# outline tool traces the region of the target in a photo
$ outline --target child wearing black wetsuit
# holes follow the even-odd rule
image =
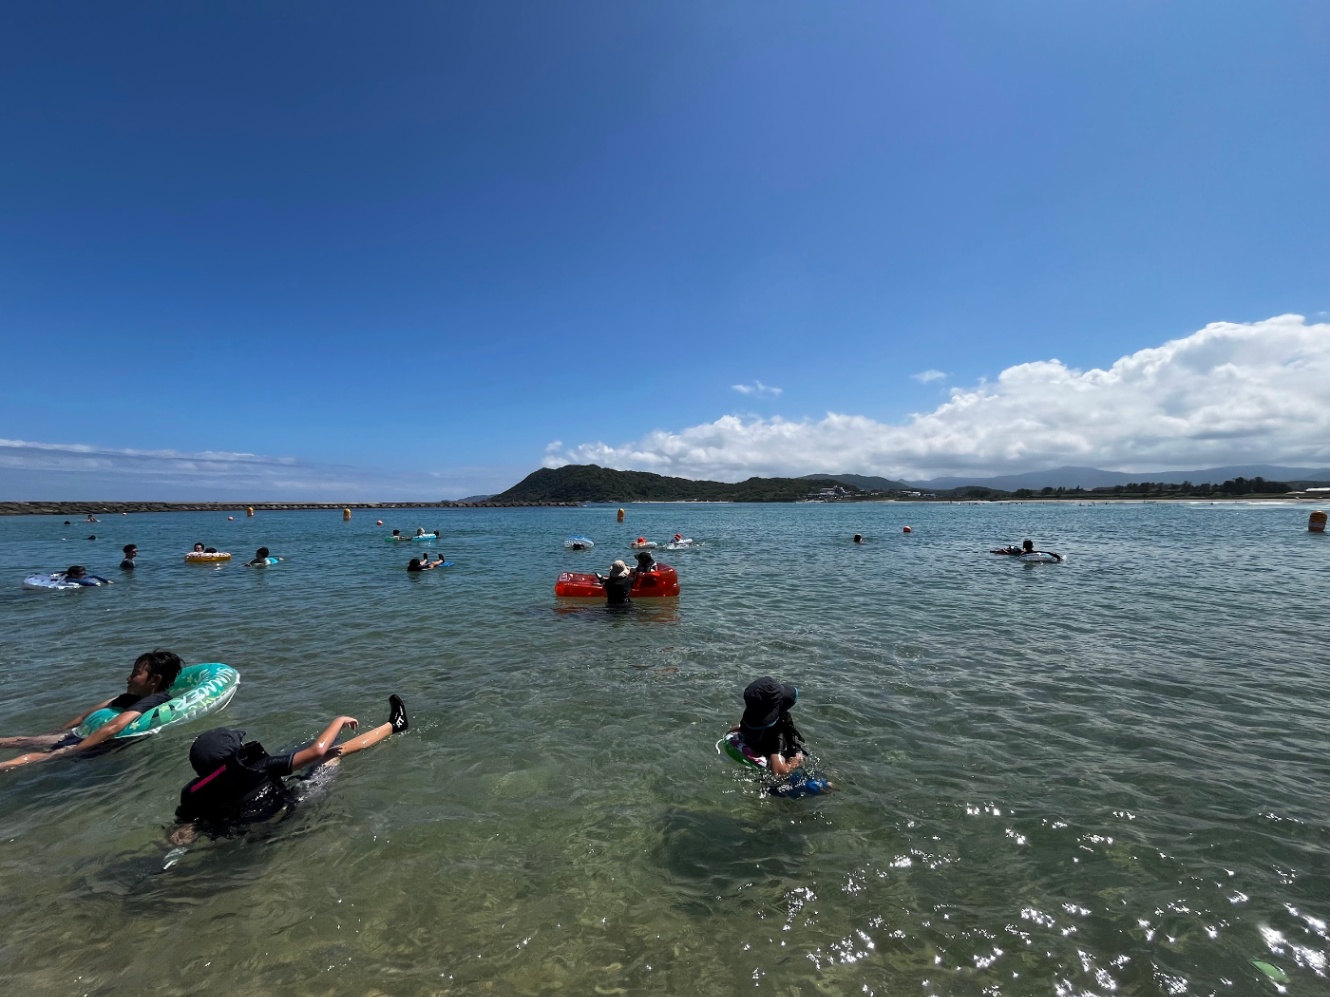
[[[279,756],[270,756],[258,741],[244,741],[244,731],[218,727],[199,736],[190,748],[190,762],[198,776],[183,788],[176,817],[182,825],[170,835],[175,845],[191,842],[199,828],[220,835],[237,825],[273,818],[292,800],[283,779],[299,769],[317,764],[336,765],[340,758],[378,743],[389,735],[407,730],[409,725],[403,701],[398,695],[389,696],[390,718],[386,723],[339,745],[333,742],[344,727],[355,730],[359,721],[349,716],[335,717],[311,746]]]

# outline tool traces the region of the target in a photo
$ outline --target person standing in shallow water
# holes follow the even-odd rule
[[[135,560],[138,550],[135,544],[127,544],[122,549],[124,557],[119,567],[122,571],[134,571],[136,567]]]
[[[633,577],[625,562],[617,559],[612,565],[608,576],[597,574],[597,578],[601,581],[605,588],[607,605],[627,605],[631,603],[630,594],[633,581]]]

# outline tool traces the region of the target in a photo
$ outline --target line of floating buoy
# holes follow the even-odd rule
[[[1311,532],[1321,533],[1325,532],[1327,524],[1327,514],[1325,511],[1317,510],[1311,512],[1308,519],[1308,530]]]

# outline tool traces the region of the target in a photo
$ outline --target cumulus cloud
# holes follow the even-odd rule
[[[0,500],[158,500],[350,501],[433,500],[458,498],[478,492],[498,492],[513,482],[514,470],[490,468],[456,468],[436,473],[384,473],[341,465],[315,463],[289,457],[210,451],[190,452],[99,447],[80,443],[55,443],[0,439]]]
[[[796,419],[725,416],[713,422],[674,431],[658,431],[624,444],[586,443],[549,456],[545,466],[582,463],[717,480],[834,470],[912,479],[951,474],[997,475],[1075,464],[1134,472],[1194,468],[1250,462],[1319,465],[1330,461],[1330,325],[1288,315],[1253,323],[1214,323],[1188,336],[1120,358],[1107,369],[1076,370],[1055,359],[1018,364],[971,388],[953,388],[946,403],[897,425],[845,413],[827,413],[822,419]]]
[[[930,369],[910,375],[911,378],[921,383],[927,384],[934,381],[943,380],[947,378],[946,372],[934,369]]]
[[[732,385],[732,389],[742,394],[750,396],[766,396],[775,397],[780,395],[783,389],[766,385],[758,379],[752,385],[742,384]]]

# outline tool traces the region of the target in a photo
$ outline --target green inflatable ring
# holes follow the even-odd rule
[[[233,668],[223,663],[206,663],[184,667],[170,688],[173,698],[143,714],[115,735],[115,739],[125,739],[152,735],[170,726],[189,722],[224,708],[234,695],[239,683],[239,673]],[[105,708],[92,713],[74,731],[80,737],[84,739],[120,714],[120,710]]]
[[[766,771],[768,767],[764,764],[760,764],[744,753],[740,745],[738,732],[728,732],[717,744],[718,754],[721,750],[732,760],[740,764],[757,770]]]

